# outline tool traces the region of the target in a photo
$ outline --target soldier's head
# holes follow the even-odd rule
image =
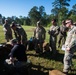
[[[11,42],[12,47],[13,46],[17,44],[18,40],[17,42],[17,39],[12,39]]]
[[[67,19],[65,23],[66,25],[66,27],[70,28],[73,24],[73,20],[71,19]]]
[[[57,23],[56,19],[52,19],[51,23],[54,25],[56,25],[56,21]]]
[[[12,22],[11,27],[13,30],[16,30],[16,26],[15,23]]]
[[[62,23],[62,25],[66,25],[65,22],[65,20],[63,20]]]
[[[37,26],[38,28],[41,24],[40,21],[37,21]]]

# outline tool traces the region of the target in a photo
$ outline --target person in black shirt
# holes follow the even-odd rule
[[[11,51],[9,55],[12,61],[13,59],[14,58],[15,58],[19,61],[27,61],[27,57],[25,51],[25,46],[21,44],[15,44],[13,48],[12,47]]]
[[[11,44],[13,47],[11,50],[10,54],[9,55],[9,59],[6,59],[5,61],[9,66],[10,64],[13,65],[15,67],[21,67],[26,65],[27,61],[26,49],[24,45],[20,44],[17,43],[19,42],[15,39],[13,39],[12,41],[11,39]]]

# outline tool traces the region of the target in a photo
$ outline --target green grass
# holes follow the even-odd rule
[[[48,75],[48,71],[53,69],[57,69],[61,71],[63,70],[63,63],[64,51],[63,51],[59,49],[58,50],[59,52],[55,58],[52,58],[51,56],[51,52],[47,52],[43,54],[40,55],[36,54],[34,50],[28,51],[27,50],[27,55],[28,59],[30,59],[32,63],[32,75]],[[32,35],[33,37],[33,32],[35,28],[36,27],[30,26],[23,26],[23,27],[25,30],[27,34],[28,38],[29,39]],[[4,43],[5,42],[3,28],[4,27],[0,26],[0,43]],[[73,62],[74,66],[71,68],[76,69],[76,52],[75,55],[73,58]],[[47,32],[47,30],[50,28],[46,28],[46,40],[45,41],[49,42],[49,36]],[[76,74],[76,71],[73,72],[69,71],[69,75],[71,75]]]

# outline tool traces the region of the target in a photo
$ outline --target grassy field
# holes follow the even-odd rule
[[[36,54],[34,50],[28,51],[27,52],[28,59],[30,59],[32,63],[32,68],[31,75],[48,75],[49,70],[56,69],[62,71],[63,69],[63,63],[64,51],[63,51],[59,49],[58,48],[58,52],[59,52],[55,58],[52,58],[51,56],[51,52],[47,52],[43,54],[40,55]],[[25,30],[27,34],[28,38],[29,39],[32,35],[33,37],[33,32],[35,27],[29,26],[23,26],[23,27]],[[72,71],[69,71],[69,75],[76,75],[76,52],[75,55],[73,58],[73,65],[75,65],[71,68],[75,70],[71,72]],[[4,43],[5,42],[3,29],[1,25],[0,27],[0,43]],[[48,43],[49,39],[49,35],[47,33],[46,31],[46,34],[46,40]],[[47,31],[49,28],[46,28],[46,30]]]

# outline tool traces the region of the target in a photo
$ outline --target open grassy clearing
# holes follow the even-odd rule
[[[34,50],[28,51],[27,52],[28,59],[30,59],[33,65],[32,66],[32,73],[30,74],[35,75],[48,75],[48,71],[53,69],[57,69],[61,71],[63,70],[63,63],[64,51],[63,51],[59,49],[58,50],[59,52],[55,58],[52,58],[51,56],[51,52],[47,52],[43,54],[40,55],[36,54]],[[32,35],[33,37],[33,32],[35,27],[31,26],[23,26],[23,27],[25,30],[27,34],[28,38],[29,39]],[[76,75],[76,54],[75,52],[75,56],[73,58],[73,62],[74,66],[71,68],[75,69],[75,71],[71,72],[72,71],[69,71],[69,75],[74,75],[75,74]],[[0,43],[4,43],[5,42],[3,29],[1,25],[0,27]],[[46,39],[47,43],[49,40],[49,36],[47,32],[47,30],[50,28],[46,28]],[[14,35],[13,36],[14,38]]]

